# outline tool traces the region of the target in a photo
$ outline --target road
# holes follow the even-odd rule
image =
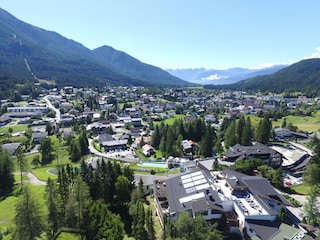
[[[91,153],[101,157],[112,159],[125,162],[131,163],[135,163],[139,162],[139,158],[135,157],[134,156],[132,151],[131,150],[127,150],[118,152],[103,152],[105,153],[100,152],[94,148],[93,141],[95,140],[91,139],[88,139],[89,145],[89,149]]]
[[[49,108],[53,110],[54,111],[56,115],[55,119],[56,123],[60,123],[61,115],[60,110],[54,107],[51,102],[48,98],[50,96],[45,96],[44,99],[46,102]]]

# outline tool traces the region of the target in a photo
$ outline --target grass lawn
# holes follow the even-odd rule
[[[15,205],[16,205],[18,201],[18,197],[14,196],[9,196],[4,200],[0,202],[0,213],[1,211],[0,218],[0,229],[3,231],[9,227],[13,224],[13,220],[15,215]]]
[[[14,227],[14,221],[16,204],[17,204],[19,200],[19,196],[16,194],[18,190],[14,191],[13,195],[8,197],[2,201],[0,203],[0,229],[4,232],[8,230],[9,230],[11,233]],[[43,216],[47,216],[48,210],[45,203],[45,186],[35,186],[28,184],[32,192],[33,197],[39,202]],[[3,240],[11,239],[9,234],[4,236]]]
[[[0,133],[6,133],[4,134],[8,133],[8,129],[11,128],[13,131],[13,133],[27,130],[28,126],[27,124],[21,124],[17,125],[8,125],[0,127]]]
[[[171,125],[173,125],[174,121],[178,119],[184,119],[185,115],[183,114],[175,114],[173,118],[169,118],[162,121],[164,121],[164,124]],[[153,123],[156,127],[156,125],[160,125],[161,123],[161,121],[154,121]]]
[[[20,173],[18,173],[14,175],[14,178],[16,183],[20,183],[21,182],[21,178]],[[30,179],[27,177],[28,176],[23,175],[22,177],[23,181]]]
[[[300,130],[305,131],[313,131],[311,132],[318,131],[320,128],[320,116],[318,112],[316,115],[303,117],[304,116],[286,116],[286,120],[287,124],[291,123],[295,126]],[[247,115],[250,117],[252,126],[257,127],[259,123],[259,121],[263,119],[262,118],[255,116],[251,115]],[[277,121],[272,121],[272,127],[280,127],[283,121],[284,120],[280,119]]]
[[[41,154],[39,153],[33,153],[29,154],[25,154],[25,158],[27,161],[30,167],[32,165],[32,161],[34,157],[39,156],[41,159]]]
[[[307,195],[309,194],[311,188],[312,187],[304,184],[298,184],[300,185],[295,185],[291,187],[290,188],[296,191],[298,194]]]
[[[42,181],[47,181],[49,177],[50,178],[53,180],[57,179],[57,176],[49,173],[48,172],[49,169],[52,169],[52,167],[40,167],[42,168],[38,168],[32,169],[32,173],[34,173],[37,177],[38,179]]]
[[[150,207],[153,213],[154,227],[156,235],[156,239],[162,239],[162,233],[163,231],[158,218],[155,213],[154,198],[152,196],[148,196],[147,198],[147,202],[148,200],[150,204],[149,206],[145,204],[145,208]]]
[[[57,240],[80,240],[81,238],[81,236],[77,234],[71,233],[63,232],[58,236]]]
[[[100,146],[98,142],[94,141],[92,141],[92,144],[94,148],[98,151],[102,153],[104,152],[104,148]]]
[[[286,117],[286,121],[287,123],[291,122],[294,126],[297,126],[299,130],[306,131],[310,131],[314,132],[320,130],[320,116],[318,115],[314,115],[316,116],[305,116],[307,117],[299,116],[288,116]]]

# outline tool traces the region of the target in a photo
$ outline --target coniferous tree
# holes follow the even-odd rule
[[[183,138],[181,134],[179,134],[174,143],[173,150],[173,155],[176,156],[181,156],[182,154],[182,146],[181,144],[183,140]]]
[[[241,141],[241,145],[245,146],[249,146],[253,143],[251,141],[253,133],[252,135],[252,128],[250,119],[249,116],[245,122],[244,121],[244,126],[242,132]]]
[[[115,183],[115,188],[116,192],[115,199],[117,204],[121,205],[125,205],[129,203],[130,199],[131,188],[130,183],[127,177],[121,175],[119,176],[118,176],[117,180]]]
[[[317,206],[318,204],[317,198],[318,196],[318,190],[319,190],[317,185],[313,185],[311,188],[309,195],[307,198],[307,202],[305,203],[304,208],[306,215],[306,222],[311,225],[315,226],[318,225],[319,221],[319,210]]]
[[[107,205],[100,200],[94,202],[90,208],[88,218],[88,223],[86,227],[86,239],[97,240],[104,239],[113,240],[124,239],[124,226],[119,216],[114,214],[110,212]]]
[[[160,144],[161,137],[159,127],[160,126],[156,125],[155,129],[151,137],[151,144],[154,148],[158,149]]]
[[[145,221],[145,213],[143,203],[142,201],[138,200],[138,201],[136,204],[136,213],[134,217],[133,228],[133,235],[136,240],[144,240],[145,238],[145,227],[144,229]]]
[[[147,238],[149,240],[154,240],[156,239],[155,234],[154,223],[153,218],[152,211],[150,207],[148,207],[146,213],[146,222]]]
[[[222,143],[221,142],[219,138],[218,137],[215,141],[214,145],[214,149],[215,149],[217,153],[222,153],[223,151]]]
[[[57,188],[54,181],[53,181],[49,178],[47,182],[46,191],[48,211],[48,220],[47,218],[48,226],[48,232],[51,237],[56,233],[60,226],[60,222],[59,209],[58,199],[59,199]]]
[[[236,123],[236,135],[235,133],[236,141],[237,143],[241,143],[242,139],[243,132],[245,124],[245,120],[243,114],[238,121]]]
[[[139,146],[141,149],[145,144],[144,137],[142,136],[141,135]]]
[[[78,140],[81,154],[81,156],[83,156],[89,153],[89,147],[88,149],[89,144],[87,136],[85,132],[86,131],[82,131],[80,135]]]
[[[54,155],[52,154],[53,150],[52,143],[50,138],[46,138],[41,141],[39,149],[42,156],[42,165],[44,165],[50,163],[51,163],[54,158]]]
[[[305,184],[312,186],[312,185],[316,185],[320,182],[320,178],[319,174],[320,170],[320,166],[319,165],[315,163],[310,163],[312,164],[309,164],[303,173],[303,180]]]
[[[3,150],[0,146],[0,197],[6,196],[7,195],[13,191],[14,184],[13,165],[9,154],[7,150]]]
[[[75,182],[74,186],[73,184],[72,195],[73,193],[75,197],[75,201],[74,203],[76,207],[77,211],[76,215],[77,217],[77,227],[80,228],[84,228],[86,223],[86,219],[88,215],[89,207],[91,203],[91,200],[88,187],[87,185],[82,179],[80,175],[77,175]]]
[[[81,157],[81,152],[78,141],[77,141],[74,139],[73,139],[70,144],[70,159],[72,162],[76,162],[80,161]]]
[[[168,128],[168,130],[166,136],[166,146],[165,155],[166,157],[171,156],[175,155],[174,154],[174,148],[175,136],[172,128]]]
[[[261,121],[260,119],[260,121],[257,128],[256,135],[256,140],[261,143],[264,144],[268,143],[271,136],[272,124],[270,120],[269,119],[269,115],[267,114],[266,113]]]
[[[212,156],[213,141],[212,130],[210,124],[208,124],[206,130],[205,134],[200,142],[199,147],[199,154],[205,157],[209,157]]]
[[[15,221],[16,227],[13,234],[13,239],[22,240],[33,240],[40,236],[45,229],[42,213],[40,211],[41,207],[28,187],[29,186],[24,186],[23,188],[21,197],[16,207],[16,213],[14,221]]]
[[[236,134],[235,136],[236,125],[234,121],[226,128],[226,130],[224,135],[224,139],[225,147],[228,148],[233,146],[237,143],[236,140]]]
[[[23,171],[24,173],[27,169],[27,162],[25,158],[24,154],[21,149],[22,148],[18,148],[17,152],[16,153],[17,166],[19,167],[20,173],[20,177],[21,191],[23,187]]]

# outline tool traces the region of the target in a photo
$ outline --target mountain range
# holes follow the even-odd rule
[[[88,49],[81,44],[66,38],[57,33],[39,28],[23,22],[19,20],[4,10],[0,8],[0,82],[13,83],[24,81],[39,81],[43,80],[47,83],[53,83],[57,85],[92,86],[118,85],[159,86],[189,86],[196,85],[171,75],[167,72],[157,67],[143,63],[123,52],[114,49],[108,46],[103,46],[93,50]]]
[[[287,65],[275,65],[275,66],[264,68],[257,69],[241,68],[232,68],[220,70],[218,69],[207,69],[203,68],[187,69],[166,69],[169,73],[177,77],[185,80],[191,82],[204,85],[210,84],[217,85],[231,84],[236,82],[257,76],[271,74],[278,71],[283,68],[287,67]]]
[[[0,8],[0,98],[11,96],[21,84],[32,83],[39,82],[43,85],[52,84],[59,86],[73,85],[77,87],[88,86],[101,86],[116,85],[158,87],[180,87],[197,86],[204,83],[205,88],[221,89],[282,92],[284,91],[305,93],[309,96],[318,96],[320,89],[320,59],[312,59],[304,60],[288,66],[280,65],[269,68],[260,69],[232,68],[225,70],[206,69],[202,68],[194,69],[162,70],[161,68],[144,63],[124,52],[116,50],[109,46],[104,46],[91,50],[79,43],[64,37],[57,33],[39,28],[21,21]]]

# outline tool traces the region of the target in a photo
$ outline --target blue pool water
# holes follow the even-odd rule
[[[139,166],[148,167],[154,167],[163,168],[167,168],[167,163],[165,162],[140,162],[140,164],[138,164]]]

